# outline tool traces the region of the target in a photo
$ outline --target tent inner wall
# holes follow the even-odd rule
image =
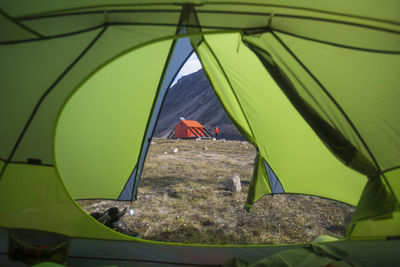
[[[40,230],[58,233],[73,237],[97,238],[115,240],[136,240],[133,238],[113,231],[97,221],[85,212],[72,200],[61,180],[57,171],[54,167],[40,166],[9,163],[0,182],[0,226],[7,228],[19,228]]]
[[[288,193],[299,193],[316,195],[337,200],[356,205],[359,199],[367,178],[343,165],[325,146],[294,108],[278,86],[274,81],[256,56],[246,46],[242,45],[238,48],[238,34],[226,34],[215,36],[204,36],[205,41],[196,49],[207,73],[210,77],[215,89],[219,95],[234,93],[241,105],[242,110],[236,108],[235,113],[243,112],[244,116],[247,117],[259,149],[260,156],[266,160],[282,183],[283,189]],[[253,203],[265,194],[270,193],[270,189],[264,186],[263,190],[257,189],[252,200]],[[221,83],[214,83],[215,80],[226,80],[225,86]],[[233,101],[229,98],[223,98],[223,102]],[[232,107],[235,105],[230,103],[226,107]],[[264,167],[263,163],[258,166]]]
[[[47,90],[52,87],[56,80],[91,42],[99,34],[100,30],[87,33],[70,37],[48,40],[40,42],[34,42],[0,46],[1,58],[2,63],[0,66],[0,79],[2,82],[2,90],[0,90],[0,110],[1,114],[10,114],[7,116],[0,116],[0,124],[7,126],[2,128],[2,135],[0,139],[0,158],[8,159],[13,151],[24,128],[33,112],[35,111],[35,107]],[[53,164],[53,160],[51,150],[51,138],[45,142],[36,142],[41,146],[37,148],[35,142],[29,144],[27,151],[23,151],[22,155],[11,159],[26,162],[28,158],[34,158],[39,159],[46,164]],[[40,124],[40,130],[49,129],[50,135],[53,133],[51,126],[47,128]],[[24,70],[23,79],[21,76],[21,66],[24,66]],[[61,51],[60,48],[66,43],[70,44]],[[43,136],[43,132],[35,136]],[[18,154],[19,150],[13,152]]]
[[[56,132],[55,149],[57,166],[66,185],[75,199],[100,198],[117,199],[137,162],[143,137],[156,92],[172,41],[170,40],[153,44],[134,51],[118,59],[101,69],[78,90],[69,100],[60,116]]]

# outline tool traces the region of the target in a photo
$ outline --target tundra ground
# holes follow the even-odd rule
[[[255,204],[251,212],[246,212],[243,208],[253,170],[255,149],[249,142],[217,140],[179,140],[153,139],[146,160],[138,194],[138,201],[130,202],[86,200],[77,202],[89,212],[103,211],[112,206],[121,208],[128,207],[133,209],[133,214],[123,216],[124,233],[137,232],[141,238],[152,240],[185,243],[218,244],[273,244],[311,242],[320,235],[330,235],[343,239],[345,232],[344,219],[355,207],[338,202],[313,196],[291,194],[266,196]],[[222,183],[235,173],[239,174],[243,191],[235,193],[226,190]],[[172,152],[176,147],[179,152]]]

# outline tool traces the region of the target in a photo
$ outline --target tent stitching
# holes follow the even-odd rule
[[[235,98],[237,103],[241,110],[243,114],[247,124],[254,139],[256,139],[256,138],[253,131],[246,114],[242,106],[234,89],[233,90],[233,85],[232,85],[230,80],[216,55],[206,40],[204,42],[205,44],[208,48],[216,61],[224,76],[229,85],[230,88]]]
[[[376,22],[381,22],[388,23],[396,25],[400,25],[400,23],[396,21],[375,18],[364,16],[347,14],[343,13],[330,11],[304,7],[299,7],[283,5],[271,4],[256,3],[246,2],[208,2],[207,5],[233,5],[256,6],[271,7],[284,8],[294,10],[310,11],[320,13],[333,15],[337,15],[345,17],[361,19],[368,20]]]
[[[3,9],[0,9],[0,14],[1,14],[9,20],[20,27],[29,32],[37,36],[38,37],[44,37],[41,34],[35,31],[23,24],[21,22],[7,14]]]
[[[6,45],[23,43],[27,43],[32,42],[49,40],[66,37],[77,35],[95,30],[108,26],[103,23],[103,24],[85,29],[68,33],[59,34],[50,36],[44,36],[40,38],[31,39],[27,39],[14,41],[10,41],[0,42],[0,45]]]
[[[151,23],[103,23],[103,24],[74,32],[57,35],[49,36],[38,39],[28,39],[24,40],[12,41],[0,42],[0,45],[5,45],[22,43],[40,41],[57,38],[61,38],[71,36],[98,29],[103,27],[112,26],[157,26],[174,27],[181,26],[178,24],[173,24]],[[201,26],[195,25],[185,24],[185,27],[190,28],[200,28],[220,30],[227,31],[233,31],[237,32],[243,30],[243,28],[237,27],[230,27],[208,26]],[[248,28],[244,28],[244,30],[263,30],[265,27],[250,27]],[[158,40],[154,42],[158,42]],[[206,33],[209,34],[211,33]],[[167,38],[170,39],[172,38]]]
[[[376,159],[372,153],[368,146],[355,126],[341,106],[338,103],[335,99],[323,85],[307,67],[294,53],[273,31],[271,33],[285,49],[299,64],[310,76],[319,86],[321,89],[328,97],[337,108],[344,117],[351,127],[362,143],[376,166],[377,170],[378,168],[379,173],[381,173],[380,167]]]
[[[396,166],[395,166],[382,171],[381,173],[383,174],[387,172],[394,171],[392,170],[400,169],[400,165]]]
[[[272,29],[275,31],[273,32],[278,32],[282,34],[284,34],[303,39],[316,42],[325,44],[342,48],[351,49],[366,52],[376,53],[391,54],[400,54],[400,51],[372,49],[359,47],[354,46],[350,46],[332,42],[320,40],[313,38],[308,37],[295,34],[289,32],[276,29]]]
[[[242,15],[245,16],[251,15],[252,16],[264,16],[268,17],[272,15],[272,14],[277,17],[290,18],[321,21],[348,25],[386,32],[396,34],[400,34],[400,31],[365,24],[350,22],[336,20],[309,16],[305,16],[285,14],[281,13],[261,12],[250,12],[232,11],[210,10],[206,10],[196,10],[197,13],[214,14]],[[57,17],[79,16],[82,15],[103,14],[105,11],[83,11],[81,12],[52,14],[43,16],[27,17],[20,18],[19,21],[27,21],[38,20]],[[180,13],[180,10],[167,10],[157,9],[153,10],[149,9],[150,10],[107,10],[107,14],[118,13],[158,13],[162,12],[175,13]],[[397,23],[391,22],[385,22],[388,23],[398,25]]]
[[[382,19],[365,16],[355,15],[338,12],[324,10],[313,8],[272,4],[257,3],[245,2],[206,2],[198,4],[194,3],[190,5],[197,6],[212,6],[219,5],[226,6],[230,5],[235,6],[252,6],[271,7],[282,8],[291,10],[295,10],[308,11],[325,14],[336,15],[351,18],[361,19],[376,22],[381,22],[396,25],[400,25],[399,21],[393,21],[385,19]],[[42,16],[48,14],[60,13],[65,12],[70,12],[76,10],[89,9],[102,8],[125,7],[157,6],[167,6],[188,5],[185,3],[153,3],[125,4],[112,4],[84,6],[76,8],[70,8],[55,10],[51,12],[40,12],[28,15],[16,16],[14,19],[20,20],[31,17],[38,16]]]
[[[29,127],[41,105],[47,97],[56,86],[65,76],[79,61],[91,48],[103,34],[107,28],[106,26],[85,48],[78,56],[61,74],[51,85],[44,93],[39,100],[36,105],[24,127],[22,131],[19,136],[19,137],[7,159],[3,168],[0,173],[0,180],[1,180],[7,166],[9,162],[10,162]]]

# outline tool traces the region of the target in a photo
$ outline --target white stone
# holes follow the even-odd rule
[[[238,174],[233,174],[231,178],[230,178],[224,182],[224,185],[226,189],[232,192],[240,192],[241,190],[241,185],[240,178]]]
[[[177,153],[179,151],[178,148],[174,148],[172,151],[174,152],[172,153]]]

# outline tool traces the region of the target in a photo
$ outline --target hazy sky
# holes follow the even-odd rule
[[[171,86],[172,86],[182,77],[197,71],[202,68],[201,64],[198,59],[195,53],[193,53],[186,62],[181,69],[173,82]]]

